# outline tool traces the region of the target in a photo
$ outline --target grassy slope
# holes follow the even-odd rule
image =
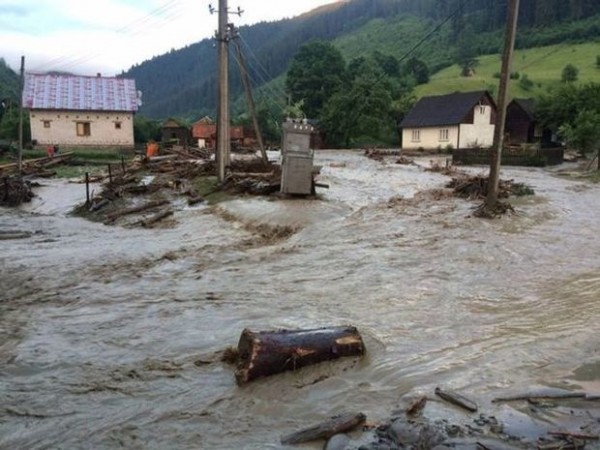
[[[383,53],[392,55],[399,59],[406,55],[409,50],[414,47],[434,25],[428,21],[410,16],[401,16],[388,19],[376,19],[369,22],[359,29],[335,40],[334,45],[340,50],[347,61],[358,56],[367,55],[377,50]],[[421,46],[413,55],[422,59],[431,67],[442,65],[448,65],[452,58],[452,54],[448,51],[447,36],[447,26],[427,40],[427,45]]]
[[[600,53],[600,42],[580,44],[563,44],[516,51],[513,62],[513,72],[517,72],[521,75],[526,74],[534,83],[534,87],[529,91],[524,90],[519,84],[519,80],[512,80],[510,90],[512,97],[537,97],[553,85],[560,84],[561,74],[565,65],[569,63],[574,64],[579,70],[578,82],[600,81],[600,70],[596,66],[596,58]],[[417,87],[416,92],[417,97],[450,93],[457,91],[466,91],[488,89],[496,93],[499,80],[493,75],[500,72],[501,64],[500,55],[487,55],[479,58],[479,64],[475,76],[467,78],[459,76],[460,70],[456,64],[433,75],[429,83]]]

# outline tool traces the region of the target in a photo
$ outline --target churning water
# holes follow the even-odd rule
[[[29,239],[0,241],[0,448],[278,449],[280,436],[345,410],[362,410],[373,423],[386,418],[406,392],[429,392],[441,384],[486,402],[499,392],[542,385],[579,386],[600,392],[600,240],[598,236],[600,186],[559,178],[546,169],[503,169],[502,176],[533,185],[537,195],[512,202],[518,214],[489,222],[469,217],[475,204],[455,198],[408,200],[420,191],[442,187],[449,178],[418,167],[374,162],[356,153],[326,151],[316,155],[323,168],[320,180],[331,185],[318,200],[240,199],[214,207],[180,208],[175,228],[148,230],[106,226],[67,216],[71,206],[83,198],[83,187],[55,182],[39,190],[40,198],[20,210],[0,210],[0,231],[25,230],[33,233]],[[218,361],[214,353],[236,344],[242,329],[310,328],[354,324],[366,340],[367,354],[363,359],[328,363],[236,387],[231,367]],[[288,227],[296,232],[284,239],[269,239],[256,233],[264,225]]]

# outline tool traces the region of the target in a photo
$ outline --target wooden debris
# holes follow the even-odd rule
[[[455,405],[465,409],[471,412],[475,412],[479,409],[476,403],[461,395],[453,391],[448,390],[444,390],[436,386],[435,393],[441,398]]]
[[[268,376],[290,370],[295,370],[308,365],[347,356],[359,356],[364,354],[365,348],[361,336],[355,327],[330,327],[306,330],[286,330],[253,332],[245,328],[240,337],[238,345],[239,358],[235,374],[237,383],[241,385],[260,377]]]
[[[205,200],[203,197],[199,196],[193,196],[188,199],[188,204],[189,206],[193,206],[204,201]]]
[[[23,203],[31,201],[34,196],[31,187],[31,183],[22,179],[21,177],[14,176],[12,177],[5,177],[0,180],[0,206],[4,206],[13,207],[18,206]]]
[[[523,400],[528,401],[534,399],[553,399],[551,400],[563,399],[586,398],[586,392],[565,392],[553,393],[547,392],[549,393],[538,393],[540,394],[532,393],[518,394],[513,396],[499,397],[492,399],[492,403],[514,401],[519,401]]]
[[[160,221],[167,217],[173,215],[173,210],[169,209],[165,209],[165,210],[159,212],[153,216],[147,219],[141,221],[141,225],[145,227],[149,227],[155,223]]]
[[[468,175],[464,173],[460,173],[449,182],[445,187],[453,189],[456,196],[472,200],[479,199],[485,199],[488,191],[488,177],[481,175]],[[534,195],[534,191],[528,186],[522,183],[516,183],[512,180],[499,180],[499,187],[498,198],[507,198],[512,195],[517,196],[530,195]]]
[[[137,213],[141,212],[164,205],[169,202],[165,199],[160,200],[152,201],[143,205],[138,206],[124,209],[112,213],[107,216],[107,221],[105,222],[111,223],[123,216]]]
[[[583,440],[600,440],[600,435],[585,434],[572,432],[554,431],[549,431],[548,434],[552,436],[563,438]]]
[[[281,443],[285,445],[291,445],[303,443],[321,439],[327,439],[339,433],[349,431],[363,424],[366,420],[366,416],[362,413],[345,413],[331,418],[331,419],[315,426],[310,427],[297,432],[286,435],[281,438]]]
[[[16,231],[0,231],[0,241],[5,240],[13,240],[24,239],[28,238],[32,236],[32,233],[28,232]]]
[[[400,156],[396,161],[396,164],[403,165],[415,165],[415,164],[414,160],[404,156]]]
[[[415,400],[407,407],[405,411],[407,416],[412,417],[419,415],[425,407],[427,402],[427,396],[423,396]]]
[[[104,198],[100,200],[94,200],[91,205],[88,212],[92,212],[97,211],[110,204],[110,200],[106,198]]]

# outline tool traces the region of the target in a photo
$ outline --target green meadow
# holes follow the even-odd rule
[[[564,44],[520,50],[515,51],[512,72],[514,77],[511,81],[510,90],[511,97],[525,98],[530,97],[538,97],[552,87],[561,84],[562,69],[568,64],[573,64],[579,71],[577,83],[600,82],[600,69],[597,65],[597,58],[600,54],[600,41],[580,44]],[[430,83],[418,86],[415,91],[417,97],[432,95],[439,95],[458,91],[489,90],[496,95],[499,81],[498,77],[501,67],[501,55],[495,54],[478,57],[479,64],[475,68],[475,74],[470,77],[461,77],[459,65],[454,65],[444,69],[431,76]],[[524,76],[532,82],[528,85],[522,81]]]

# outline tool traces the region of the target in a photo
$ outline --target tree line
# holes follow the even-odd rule
[[[251,51],[253,56],[250,66],[251,75],[258,86],[286,73],[292,58],[301,46],[312,39],[330,41],[357,30],[374,19],[390,20],[394,17],[412,15],[423,21],[423,31],[449,17],[448,29],[444,44],[450,48],[460,42],[471,42],[473,54],[498,52],[500,44],[499,34],[506,17],[506,0],[354,0],[344,3],[339,3],[315,13],[275,22],[266,22],[239,28],[244,50]],[[155,118],[164,118],[174,115],[194,119],[207,114],[214,114],[216,106],[216,52],[211,38],[152,59],[129,69],[122,76],[133,77],[144,96],[141,114]],[[554,29],[562,27],[561,23],[571,23],[600,13],[600,2],[593,0],[522,0],[520,18],[521,36],[517,46],[550,44],[555,37]],[[600,30],[592,23],[586,28],[575,30],[581,38],[600,34]],[[242,84],[232,69],[231,96],[242,95]],[[567,27],[557,39],[566,40],[573,31]],[[403,51],[402,43],[398,43],[398,50]],[[232,57],[231,66],[236,67]],[[535,28],[535,33],[526,31]]]

